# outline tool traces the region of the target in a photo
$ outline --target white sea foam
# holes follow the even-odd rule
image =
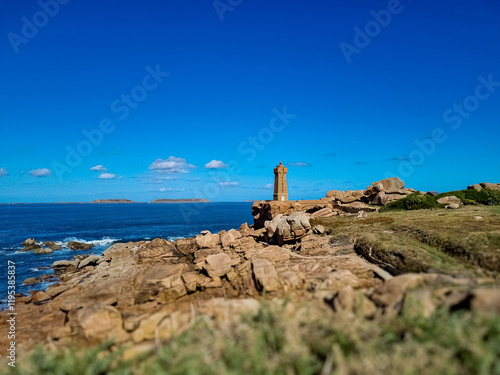
[[[90,244],[92,244],[96,246],[106,246],[118,241],[120,241],[117,239],[106,237],[96,240],[87,240],[74,237],[67,237],[69,238],[65,238],[62,242],[56,242],[56,244],[63,245],[67,244],[68,242],[73,241]]]
[[[185,238],[186,237],[178,236],[169,236],[167,239],[172,242],[175,242],[176,240]]]

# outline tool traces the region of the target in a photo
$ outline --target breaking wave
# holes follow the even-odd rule
[[[62,242],[56,242],[56,244],[63,245],[71,241],[74,241],[83,243],[92,244],[96,246],[105,246],[110,245],[120,240],[108,237],[103,237],[102,239],[94,240],[87,240],[74,237],[67,237],[69,238],[65,238]]]

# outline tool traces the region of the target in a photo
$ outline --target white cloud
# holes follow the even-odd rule
[[[226,187],[235,187],[241,185],[237,182],[221,182],[220,181],[219,186]]]
[[[107,171],[107,168],[102,165],[97,165],[95,166],[90,168],[89,170],[92,171]]]
[[[311,167],[311,164],[304,162],[291,162],[293,163],[288,163],[289,166],[296,167]]]
[[[157,179],[160,180],[178,180],[181,178],[177,176],[172,176],[168,175],[170,176],[158,176]]]
[[[154,170],[160,173],[189,173],[189,169],[195,168],[195,166],[187,163],[185,159],[171,156],[167,159],[162,159],[160,158],[155,160],[149,167],[149,169]]]
[[[158,191],[163,192],[178,192],[185,191],[185,188],[161,188],[159,189],[158,190]]]
[[[104,173],[100,174],[98,178],[101,179],[115,179],[117,176],[115,174],[111,173]]]
[[[271,189],[275,186],[273,184],[269,183],[264,186],[266,189]]]
[[[132,176],[130,176],[134,179],[142,183],[147,184],[162,184],[166,182],[164,181],[172,181],[181,179],[181,177],[177,175],[171,175],[157,174],[153,176],[138,175]]]
[[[0,168],[0,176],[4,176],[9,174],[8,173],[6,169],[4,168]]]
[[[51,170],[50,170],[46,168],[41,168],[39,169],[35,169],[30,171],[31,175],[34,177],[44,177],[49,176],[52,174]]]
[[[226,164],[223,162],[215,159],[209,162],[210,163],[205,164],[205,168],[208,169],[223,169],[227,168],[227,164]]]

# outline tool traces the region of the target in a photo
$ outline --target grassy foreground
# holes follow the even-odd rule
[[[200,320],[188,330],[165,345],[160,346],[151,353],[130,361],[120,361],[121,350],[107,351],[105,346],[84,350],[72,350],[57,354],[39,348],[28,358],[24,358],[12,373],[29,375],[90,374],[253,374],[447,374],[500,374],[500,316],[484,316],[468,312],[451,313],[444,310],[438,310],[429,318],[424,318],[414,311],[406,310],[399,316],[386,320],[372,321],[357,316],[338,314],[328,311],[320,318],[312,319],[305,307],[290,312],[283,302],[265,303],[257,314],[244,317],[242,321],[222,327],[215,327],[210,321]]]

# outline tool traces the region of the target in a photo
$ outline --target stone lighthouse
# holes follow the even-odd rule
[[[287,183],[286,179],[287,169],[280,161],[279,165],[274,168],[275,179],[274,184],[274,188],[273,201],[288,201]]]

